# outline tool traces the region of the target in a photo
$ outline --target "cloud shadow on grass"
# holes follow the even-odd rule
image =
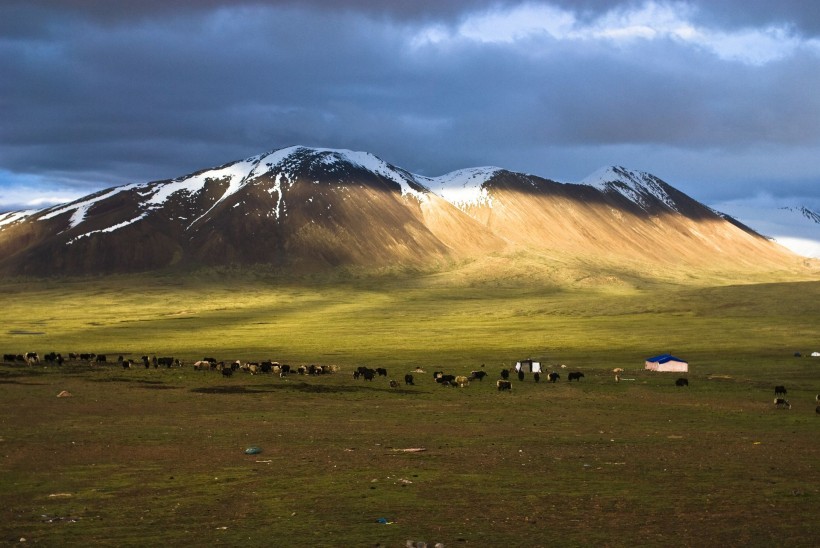
[[[418,392],[405,389],[377,388],[366,386],[333,386],[319,385],[302,382],[292,383],[250,387],[243,385],[233,385],[193,388],[190,392],[209,394],[248,394],[272,392],[280,390],[288,390],[309,393],[344,393],[367,392],[387,392],[401,394],[414,394]]]

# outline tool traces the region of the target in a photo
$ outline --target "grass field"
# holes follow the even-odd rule
[[[4,315],[0,346],[4,353],[93,352],[114,356],[169,355],[191,362],[202,357],[340,365],[340,373],[322,376],[222,375],[190,368],[130,369],[71,362],[61,367],[0,365],[0,542],[57,545],[403,546],[408,539],[455,546],[814,546],[820,529],[820,419],[813,399],[820,390],[820,359],[807,356],[820,348],[820,282],[774,279],[738,284],[716,279],[577,283],[542,283],[516,279],[467,281],[432,273],[422,275],[300,280],[259,276],[117,277],[88,280],[10,281],[0,284]],[[494,382],[500,369],[530,356],[563,374],[558,384],[513,381],[511,393],[497,393]],[[690,360],[689,388],[674,387],[676,374],[642,372],[644,358],[667,351]],[[440,387],[431,379],[433,369],[460,375],[483,366],[489,377],[462,389]],[[351,378],[356,365],[386,367],[391,375],[367,382]],[[772,403],[774,384],[786,384],[792,410],[776,410]],[[417,366],[416,385],[390,389],[387,378],[398,379]],[[584,371],[582,382],[569,384],[565,372]],[[623,367],[625,380],[615,384],[611,369]],[[260,446],[262,453],[246,455],[248,446]]]

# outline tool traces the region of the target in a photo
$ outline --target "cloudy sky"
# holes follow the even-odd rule
[[[0,14],[0,210],[42,207],[115,185],[169,178],[294,144],[367,151],[415,173],[437,176],[459,168],[492,165],[567,182],[578,181],[602,166],[616,164],[653,173],[702,202],[713,204],[734,200],[766,200],[820,207],[820,13],[814,0],[694,0],[678,1],[580,0],[194,0],[119,2],[107,0],[2,0]]]

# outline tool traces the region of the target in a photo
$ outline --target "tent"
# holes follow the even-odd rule
[[[669,354],[663,354],[647,359],[645,362],[645,369],[647,370],[665,372],[688,372],[688,363],[685,361]]]
[[[531,360],[524,360],[516,362],[515,368],[516,372],[521,371],[535,373],[541,373],[541,366],[540,362],[535,361]]]

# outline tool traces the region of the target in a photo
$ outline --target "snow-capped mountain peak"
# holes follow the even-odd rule
[[[285,179],[293,180],[292,172],[298,167],[308,163],[315,167],[332,172],[336,168],[343,169],[346,164],[378,175],[399,185],[402,195],[410,195],[420,200],[424,200],[427,190],[416,179],[413,175],[384,161],[371,153],[344,149],[316,148],[301,146],[293,146],[274,151],[254,158],[259,166],[265,167],[255,167],[248,180],[260,177],[273,171],[280,172]]]
[[[780,208],[781,209],[790,212],[803,217],[809,221],[820,225],[820,214],[806,207],[787,207],[789,206]]]
[[[677,211],[678,207],[674,199],[670,196],[668,185],[655,176],[645,172],[632,170],[619,166],[608,166],[599,169],[582,180],[579,184],[591,186],[605,193],[612,192],[618,192],[646,210],[652,201],[657,200],[661,202],[671,209]]]

